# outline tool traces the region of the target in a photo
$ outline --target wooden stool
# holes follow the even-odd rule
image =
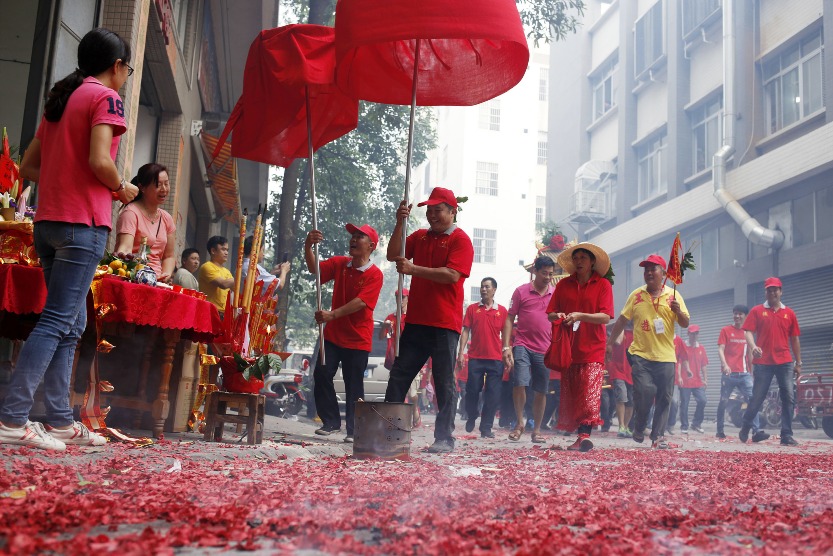
[[[207,408],[205,414],[206,422],[204,440],[218,442],[222,441],[223,432],[225,423],[243,424],[247,425],[248,437],[247,444],[261,444],[263,437],[263,426],[265,410],[265,396],[256,394],[232,393],[219,391],[210,393],[206,404]],[[238,407],[243,406],[246,411],[240,410],[237,415],[225,413],[231,404]]]

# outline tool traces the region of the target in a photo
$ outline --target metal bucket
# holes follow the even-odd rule
[[[373,402],[357,401],[355,405],[353,457],[359,459],[408,459],[413,419],[413,405],[408,403],[380,402]]]

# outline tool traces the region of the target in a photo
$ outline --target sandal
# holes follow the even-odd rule
[[[512,441],[518,441],[521,437],[524,431],[523,427],[519,427],[510,432],[508,438]]]
[[[531,441],[534,443],[538,443],[543,444],[547,442],[547,440],[543,434],[533,432],[531,436]]]

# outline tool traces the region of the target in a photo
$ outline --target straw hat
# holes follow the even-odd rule
[[[558,255],[557,262],[560,267],[568,274],[572,274],[576,271],[572,261],[572,254],[578,249],[583,249],[592,253],[595,257],[594,271],[604,278],[610,268],[610,259],[607,253],[603,249],[592,243],[583,242],[575,245],[571,246]]]

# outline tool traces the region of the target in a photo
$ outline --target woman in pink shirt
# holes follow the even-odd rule
[[[175,227],[171,214],[160,208],[170,194],[170,182],[166,167],[155,162],[141,166],[132,181],[140,190],[136,198],[121,211],[117,223],[117,231],[116,252],[138,253],[143,236],[146,240],[149,249],[148,264],[154,271],[160,281],[169,282],[175,269]]]
[[[75,420],[69,403],[70,379],[75,350],[87,322],[86,299],[97,265],[104,251],[111,226],[112,201],[115,196],[123,203],[129,203],[139,190],[123,180],[115,163],[120,135],[125,132],[124,105],[117,92],[133,71],[129,65],[131,49],[118,35],[100,27],[86,34],[78,45],[78,68],[53,86],[46,103],[43,117],[36,134],[25,153],[21,166],[21,177],[38,183],[38,205],[34,227],[34,243],[41,262],[48,294],[43,312],[20,353],[0,414],[0,444],[14,444],[63,451],[67,444],[86,445],[103,445],[107,440]],[[44,384],[45,425],[29,421],[35,391],[42,379]]]

